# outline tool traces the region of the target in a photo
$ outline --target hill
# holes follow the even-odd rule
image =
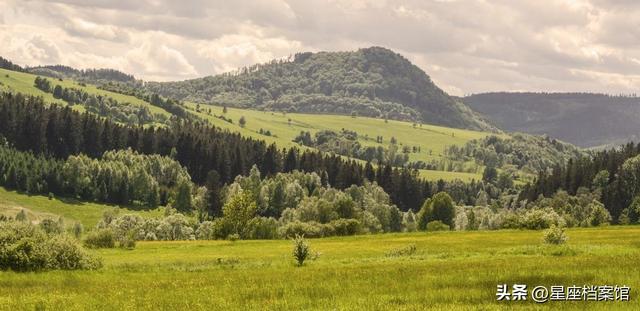
[[[87,228],[91,228],[95,226],[102,217],[104,213],[111,210],[118,209],[120,213],[127,214],[134,214],[146,217],[162,216],[163,209],[159,208],[151,210],[134,210],[126,207],[89,202],[83,202],[75,199],[63,198],[50,198],[40,195],[28,195],[6,190],[4,187],[0,187],[0,215],[15,217],[21,210],[25,211],[30,221],[37,222],[47,218],[52,219],[64,218],[64,224],[71,225],[76,222],[83,224]]]
[[[539,135],[544,134],[583,147],[612,146],[639,139],[640,129],[640,97],[613,96],[602,94],[576,93],[485,93],[468,96],[464,98],[464,103],[474,110],[482,114],[494,124],[504,130],[522,132]]]
[[[85,103],[79,103],[79,100],[74,101],[73,110],[82,111],[88,110],[102,116],[110,116],[119,121],[115,114],[123,115],[130,114],[135,114],[140,115],[140,111],[144,110],[147,115],[150,115],[149,122],[142,123],[153,123],[158,124],[163,123],[171,117],[171,113],[157,105],[153,105],[149,102],[133,96],[101,89],[98,86],[70,79],[52,78],[47,79],[51,85],[51,90],[47,92],[35,86],[35,81],[38,75],[29,73],[4,69],[0,68],[0,90],[12,92],[18,92],[27,95],[39,96],[43,98],[46,103],[53,103],[63,105],[68,105],[69,103],[65,98],[55,95],[53,91],[54,87],[59,85],[63,90],[74,90],[74,93],[92,95],[102,100],[89,105],[88,99]],[[135,120],[139,120],[136,115]]]
[[[353,113],[364,116],[402,120],[422,121],[433,124],[479,130],[494,130],[492,126],[482,120],[459,100],[450,96],[432,82],[426,73],[399,54],[384,48],[373,47],[351,52],[338,52],[300,53],[287,60],[275,60],[268,63],[240,69],[236,72],[177,82],[148,82],[146,88],[167,97],[199,103],[282,111],[349,115]]]

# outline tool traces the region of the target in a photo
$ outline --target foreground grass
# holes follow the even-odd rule
[[[640,227],[604,227],[600,228],[568,230],[569,244],[565,246],[549,246],[541,244],[541,231],[464,232],[395,234],[310,240],[313,249],[321,253],[318,259],[298,268],[293,265],[290,241],[241,241],[141,242],[132,252],[120,249],[97,251],[105,259],[105,267],[98,271],[28,273],[0,272],[0,309],[12,310],[41,308],[50,309],[109,309],[118,310],[149,309],[194,309],[279,310],[288,309],[349,310],[496,309],[508,307],[559,309],[639,309],[637,291],[640,284],[640,269],[637,263],[640,258]],[[531,302],[495,302],[496,285],[500,283],[524,283],[532,287],[538,285],[627,285],[632,289],[630,302],[557,302],[538,304]],[[411,244],[416,244],[417,252],[409,256],[389,257],[384,253]]]
[[[4,188],[0,186],[0,215],[7,215],[13,217],[24,209],[31,221],[37,222],[46,218],[56,219],[62,215],[66,225],[71,225],[76,222],[80,222],[87,228],[93,228],[101,218],[105,211],[112,209],[117,206],[86,202],[81,202],[73,199],[55,198],[51,200],[44,196],[40,195],[33,195],[29,196],[12,191],[8,191]],[[162,216],[162,209],[146,210],[134,210],[124,207],[118,207],[119,213],[131,213],[140,215],[144,217]]]

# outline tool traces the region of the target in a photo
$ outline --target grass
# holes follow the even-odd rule
[[[51,93],[47,93],[39,89],[34,86],[34,81],[37,75],[27,73],[12,71],[0,68],[0,83],[14,91],[30,95],[38,96],[42,96],[47,103],[56,103],[64,105],[66,104],[63,100],[54,98]],[[62,87],[82,89],[91,94],[112,98],[119,102],[123,103],[127,102],[133,104],[148,107],[151,112],[162,114],[168,117],[170,113],[160,107],[154,106],[149,103],[135,97],[114,92],[102,90],[93,85],[88,84],[81,85],[74,81],[66,79],[62,81],[53,78],[47,77],[51,82],[53,87],[60,84]],[[82,105],[73,105],[74,109],[83,111]]]
[[[8,191],[4,188],[0,186],[0,214],[11,216],[13,217],[24,209],[30,220],[38,222],[43,219],[48,218],[56,219],[62,215],[66,225],[71,225],[77,222],[82,223],[87,228],[93,228],[101,218],[104,212],[118,206],[76,201],[72,199],[64,199],[56,198],[49,200],[47,196],[35,195],[29,196],[12,191]],[[162,209],[148,210],[135,210],[124,207],[118,207],[119,214],[130,213],[138,214],[144,217],[162,216]]]
[[[292,140],[302,131],[308,131],[312,134],[322,130],[340,131],[342,128],[358,132],[359,142],[364,146],[389,146],[391,137],[395,137],[400,145],[419,146],[423,150],[419,153],[409,153],[410,161],[426,161],[443,159],[442,154],[447,146],[456,145],[463,145],[470,140],[486,137],[490,133],[444,127],[426,124],[413,126],[413,123],[393,120],[384,121],[380,119],[365,117],[355,117],[339,115],[284,113],[233,108],[228,108],[227,114],[222,113],[223,108],[218,106],[201,105],[201,111],[211,109],[214,115],[222,115],[233,120],[233,124],[202,112],[198,114],[217,126],[239,132],[245,135],[265,140],[270,143],[275,143],[282,147],[299,146]],[[245,128],[241,128],[237,122],[243,115],[247,121]],[[259,129],[270,130],[276,137],[259,134]],[[383,136],[384,141],[381,145],[375,141],[377,136]],[[194,111],[196,105],[192,103],[185,104]]]
[[[399,144],[420,147],[422,152],[409,154],[410,161],[440,161],[446,159],[443,155],[445,148],[452,145],[463,145],[470,140],[486,137],[489,133],[443,127],[425,124],[413,126],[413,123],[393,120],[385,121],[381,119],[335,115],[313,114],[284,113],[233,108],[228,108],[227,114],[223,114],[223,108],[218,106],[201,105],[201,113],[195,113],[196,104],[185,103],[190,110],[216,126],[236,132],[248,137],[263,140],[270,144],[274,143],[281,147],[291,147],[295,146],[305,148],[292,141],[301,131],[309,131],[313,134],[322,130],[328,130],[339,131],[345,129],[356,131],[359,136],[359,142],[364,146],[379,146],[388,147],[391,137],[395,137]],[[459,179],[464,181],[481,180],[482,167],[478,167],[478,172],[468,173],[425,170],[420,171],[422,177],[432,180],[442,179],[447,180]],[[240,127],[238,121],[243,115],[247,121],[245,127]],[[269,130],[273,136],[260,135],[260,129]],[[219,119],[213,115],[232,119],[233,123]],[[384,140],[382,144],[376,142],[376,136],[383,136]],[[212,115],[205,113],[210,108]]]
[[[640,227],[602,227],[568,230],[569,243],[562,246],[543,245],[541,231],[446,232],[434,233],[390,234],[310,240],[311,248],[321,253],[317,260],[307,262],[300,268],[294,266],[291,241],[238,241],[140,242],[135,250],[128,251],[119,249],[92,251],[104,258],[105,267],[97,271],[58,271],[39,273],[0,272],[0,309],[12,310],[29,309],[56,309],[75,310],[98,309],[123,310],[135,309],[164,310],[182,309],[283,310],[425,310],[489,310],[516,307],[531,309],[620,309],[637,310],[640,306],[636,295],[640,282]],[[626,285],[631,287],[631,302],[556,302],[537,304],[531,302],[497,302],[495,298],[497,283],[539,285]],[[387,256],[391,252],[414,245],[416,250],[396,256]]]

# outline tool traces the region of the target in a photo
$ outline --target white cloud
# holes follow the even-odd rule
[[[640,71],[640,3],[632,0],[575,0],[525,1],[497,0],[493,1],[359,0],[348,1],[328,0],[173,1],[169,0],[72,0],[32,1],[0,0],[0,54],[26,66],[59,62],[82,68],[107,66],[133,73],[140,78],[155,80],[183,79],[223,72],[303,51],[332,50],[351,50],[372,45],[385,46],[403,54],[422,68],[447,91],[457,94],[499,90],[524,90],[622,92],[635,92],[640,86],[636,73]]]
[[[182,78],[191,77],[197,73],[195,69],[189,62],[182,53],[177,50],[160,43],[145,42],[140,46],[126,53],[124,60],[124,67],[126,71],[133,72],[144,72],[146,77],[156,80],[167,80],[170,78]]]

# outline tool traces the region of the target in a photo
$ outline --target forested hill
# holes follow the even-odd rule
[[[547,134],[552,137],[583,147],[610,146],[616,145],[630,141],[637,141],[640,133],[640,98],[631,96],[613,96],[602,94],[578,93],[486,93],[468,96],[464,98],[464,102],[471,108],[487,117],[492,123],[504,130],[522,132],[534,134]]]
[[[266,64],[256,65],[230,73],[178,82],[147,83],[146,87],[152,91],[171,98],[196,102],[247,108],[271,109],[294,112],[350,114],[375,117],[418,121],[460,128],[487,130],[495,128],[482,120],[459,100],[450,96],[434,84],[426,73],[402,56],[386,48],[373,47],[351,52],[336,52],[300,53],[287,60],[275,60]]]

